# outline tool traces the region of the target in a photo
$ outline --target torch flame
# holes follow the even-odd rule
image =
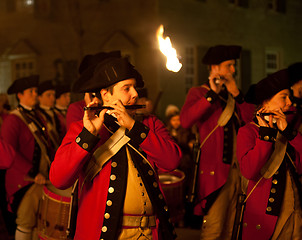
[[[176,50],[173,48],[169,37],[163,38],[164,29],[162,24],[160,26],[157,31],[157,37],[160,51],[165,55],[167,59],[166,66],[167,69],[174,72],[178,72],[181,69],[182,65],[179,61],[178,59]]]

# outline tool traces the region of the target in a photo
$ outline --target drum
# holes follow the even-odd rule
[[[167,204],[169,209],[171,220],[174,223],[178,223],[183,220],[185,211],[184,200],[184,182],[185,176],[184,172],[183,172],[179,170],[174,170],[174,171],[166,173],[159,172],[159,178],[160,184],[163,190]]]
[[[67,235],[66,229],[67,231],[69,217],[71,197],[71,189],[61,190],[57,189],[52,185],[48,185],[43,187],[43,194],[42,198],[40,202],[38,214],[38,224],[37,228],[38,234],[39,239],[47,240],[51,240],[66,239]]]

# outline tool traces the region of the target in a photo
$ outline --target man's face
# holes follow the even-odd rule
[[[269,110],[276,110],[280,109],[284,112],[288,111],[292,103],[290,99],[290,93],[288,89],[283,89],[285,90],[280,91],[269,100],[264,103],[264,106]]]
[[[217,70],[219,75],[223,76],[227,75],[231,74],[229,75],[234,75],[235,71],[235,62],[236,64],[235,60],[228,60],[223,62],[218,65],[217,66]]]
[[[294,97],[301,98],[302,98],[302,78],[300,81],[294,84],[291,88],[292,88]]]
[[[138,96],[138,94],[135,88],[136,84],[136,80],[132,78],[133,79],[129,79],[118,82],[113,88],[113,91],[111,95],[110,93],[109,103],[111,103],[117,100],[120,100],[123,104],[124,105],[132,105],[136,103]]]
[[[59,105],[63,107],[68,107],[68,106],[70,103],[71,98],[70,97],[70,92],[65,93],[61,94],[59,98],[57,100],[56,98],[56,103]]]
[[[41,106],[42,105],[48,107],[54,107],[55,101],[55,90],[47,90],[41,94],[38,98],[39,98],[39,102]]]
[[[22,93],[18,93],[17,95],[21,104],[32,108],[33,107],[37,104],[38,100],[37,88],[35,87],[31,88],[29,88],[24,90]]]

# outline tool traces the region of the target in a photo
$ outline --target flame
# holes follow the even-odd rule
[[[172,44],[169,37],[163,38],[164,29],[162,24],[160,26],[157,31],[157,37],[160,51],[165,55],[167,59],[166,66],[167,69],[174,72],[178,72],[181,69],[182,65],[179,61],[176,50],[172,47]]]

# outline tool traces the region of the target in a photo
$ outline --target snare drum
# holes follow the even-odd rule
[[[60,190],[56,188],[52,185],[48,185],[43,187],[43,194],[42,198],[40,202],[38,214],[38,233],[39,239],[47,240],[51,240],[66,239],[67,235],[66,229],[67,231],[69,217],[71,197],[71,188],[64,190]]]
[[[185,176],[184,172],[183,172],[179,170],[174,170],[174,171],[167,173],[165,173],[159,172],[159,178],[160,184],[163,190],[167,204],[169,208],[170,215],[172,223],[177,223],[182,220],[183,220],[185,210],[184,205],[184,182]]]

